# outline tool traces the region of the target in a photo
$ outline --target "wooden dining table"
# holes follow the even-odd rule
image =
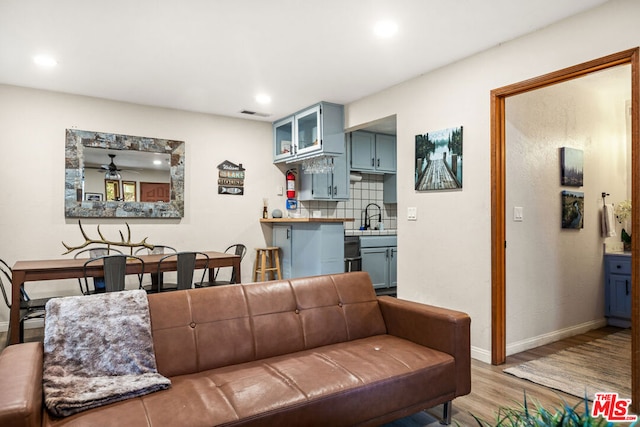
[[[62,259],[17,261],[12,268],[12,301],[9,320],[10,330],[9,344],[15,344],[19,342],[20,305],[20,288],[27,282],[80,278],[84,277],[84,265],[88,258],[80,259]],[[213,251],[203,251],[209,258],[208,266],[206,258],[201,256],[196,257],[196,269],[208,267],[210,280],[213,281],[216,267],[233,267],[236,274],[236,282],[241,284],[241,271],[240,266],[241,256]],[[139,255],[144,262],[144,271],[141,271],[141,262],[132,262],[127,265],[127,274],[134,274],[147,273],[154,274],[159,272],[158,268],[159,262],[166,254]],[[163,261],[160,272],[177,271],[177,257],[172,257]],[[87,275],[100,275],[102,268],[99,264],[87,269]]]

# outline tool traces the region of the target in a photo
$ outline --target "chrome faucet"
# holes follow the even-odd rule
[[[370,215],[368,214],[368,210],[370,206],[374,206],[378,208],[378,223],[382,223],[382,217],[381,210],[380,206],[375,203],[369,203],[366,207],[364,212],[365,212],[364,226],[365,230],[370,229],[370,218],[376,215]]]

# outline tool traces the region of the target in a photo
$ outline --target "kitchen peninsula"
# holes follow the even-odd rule
[[[272,227],[272,245],[280,248],[280,254],[283,278],[287,279],[292,278],[344,272],[344,222],[349,222],[355,220],[351,218],[324,218],[280,218],[260,219],[260,223]]]

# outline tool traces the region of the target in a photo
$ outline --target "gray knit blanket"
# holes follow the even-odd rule
[[[56,298],[49,301],[46,306],[45,325],[43,386],[45,405],[54,416],[66,416],[92,408],[139,396],[170,387],[170,380],[159,374],[157,370],[151,333],[150,318],[146,293],[142,290],[136,290],[85,296]]]

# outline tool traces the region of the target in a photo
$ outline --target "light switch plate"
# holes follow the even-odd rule
[[[407,219],[411,221],[416,221],[417,219],[417,207],[408,207],[407,210]]]
[[[514,207],[513,212],[513,221],[520,222],[524,221],[523,220],[523,207]]]

